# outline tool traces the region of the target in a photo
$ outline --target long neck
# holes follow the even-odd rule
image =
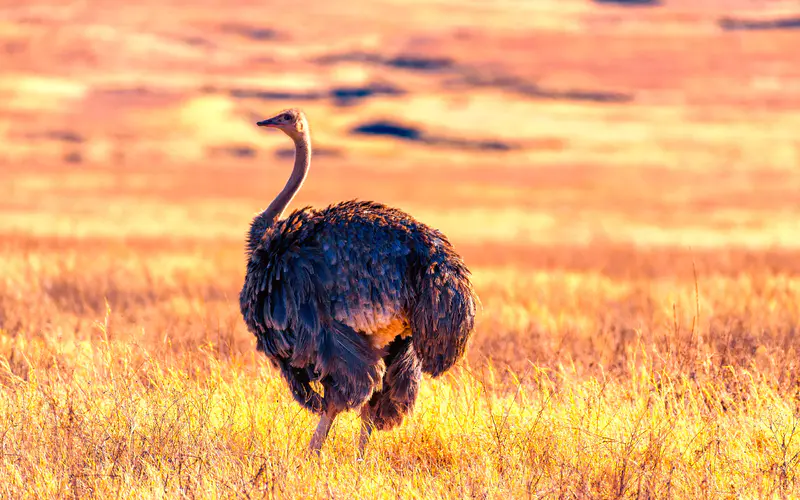
[[[295,145],[295,160],[293,170],[286,184],[283,189],[263,213],[264,218],[268,227],[273,225],[282,215],[286,208],[295,196],[301,187],[308,173],[310,164],[311,152],[311,147],[309,133],[306,131],[298,136],[293,138]]]

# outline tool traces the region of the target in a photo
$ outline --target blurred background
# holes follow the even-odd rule
[[[502,0],[496,1],[414,0],[253,2],[210,0],[125,2],[89,0],[70,2],[5,2],[0,9],[0,232],[55,236],[193,238],[240,242],[249,219],[278,193],[291,169],[292,143],[280,133],[256,128],[255,121],[288,107],[302,107],[309,116],[315,150],[311,176],[293,206],[322,205],[354,197],[394,204],[442,230],[476,262],[531,258],[527,245],[635,245],[641,247],[797,247],[800,242],[800,113],[800,6],[797,2],[726,0]]]

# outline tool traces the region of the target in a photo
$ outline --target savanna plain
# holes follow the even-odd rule
[[[798,30],[759,21],[788,12],[742,1],[673,2],[634,8],[569,0],[462,2],[448,1],[296,2],[121,2],[91,0],[84,2],[2,2],[0,9],[0,397],[0,498],[797,498],[800,494],[800,168],[800,74]],[[282,187],[292,164],[288,138],[256,128],[254,122],[292,105],[309,115],[315,152],[308,181],[290,208],[361,198],[396,206],[446,233],[471,269],[482,306],[468,357],[440,379],[425,379],[415,411],[399,429],[375,434],[363,461],[356,461],[357,414],[339,417],[319,458],[305,451],[317,419],[299,407],[246,330],[237,306],[245,269],[244,240],[248,222]]]

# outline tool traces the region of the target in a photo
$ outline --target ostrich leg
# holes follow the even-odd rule
[[[358,448],[358,458],[363,459],[371,434],[375,427],[373,423],[369,417],[362,412],[362,418],[361,429]]]
[[[319,453],[328,435],[332,424],[338,413],[335,411],[329,411],[322,415],[310,442],[309,447],[310,451]]]

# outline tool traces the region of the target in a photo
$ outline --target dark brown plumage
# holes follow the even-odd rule
[[[318,210],[308,207],[297,210],[281,221],[280,215],[304,181],[311,158],[308,125],[300,110],[288,110],[258,125],[280,128],[294,139],[297,149],[294,170],[287,186],[270,206],[253,220],[247,242],[248,267],[240,298],[241,312],[250,331],[256,336],[258,349],[266,354],[279,369],[299,404],[322,416],[310,446],[316,451],[321,447],[332,422],[338,412],[360,408],[363,421],[360,449],[361,453],[373,428],[386,429],[399,425],[414,405],[423,371],[435,377],[452,367],[464,354],[474,326],[477,298],[469,279],[469,271],[444,235],[400,210],[370,201],[347,201]],[[311,387],[315,381],[324,388],[320,394]]]

